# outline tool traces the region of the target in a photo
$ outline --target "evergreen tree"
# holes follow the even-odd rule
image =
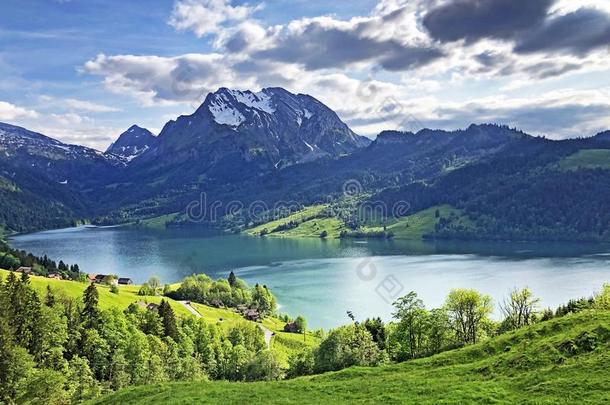
[[[162,300],[158,309],[159,315],[161,318],[162,323],[164,332],[164,335],[170,337],[176,341],[177,341],[179,336],[175,316],[173,310],[168,302],[164,300]]]
[[[83,299],[84,305],[81,314],[83,326],[86,328],[93,328],[97,327],[99,316],[98,301],[99,303],[99,294],[95,285],[92,282],[87,288],[84,293]]]
[[[45,301],[45,305],[49,307],[53,307],[55,303],[55,297],[50,286],[48,285],[47,285]]]
[[[231,271],[228,277],[228,281],[231,287],[235,286],[237,279],[233,271]]]

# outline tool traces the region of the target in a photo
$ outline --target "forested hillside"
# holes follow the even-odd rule
[[[610,376],[607,366],[610,340],[610,313],[606,310],[588,310],[583,312],[535,324],[468,347],[443,353],[427,358],[379,367],[356,367],[312,377],[303,377],[287,381],[241,384],[226,382],[174,383],[130,388],[91,403],[110,404],[119,403],[146,404],[153,400],[169,404],[232,403],[236,404],[253,401],[275,404],[314,404],[334,402],[366,403],[377,402],[393,404],[413,403],[430,404],[448,403],[549,404],[599,404],[607,401],[606,382]]]
[[[599,145],[595,140],[580,140],[557,142],[539,140],[525,142],[507,149],[504,153],[472,165],[453,171],[429,184],[416,183],[394,189],[388,189],[373,197],[390,205],[398,201],[409,201],[414,211],[441,204],[448,204],[464,211],[472,221],[468,227],[454,223],[447,218],[438,225],[434,233],[428,236],[439,238],[465,238],[527,240],[608,240],[610,236],[610,218],[609,211],[610,183],[607,169],[600,167],[573,167],[569,170],[562,164],[571,157]]]
[[[610,143],[604,134],[589,138],[560,141],[532,137],[518,130],[496,125],[472,125],[464,130],[446,131],[423,129],[416,133],[385,131],[369,144],[351,132],[330,110],[307,97],[281,111],[263,106],[275,120],[290,122],[291,134],[283,139],[274,120],[272,126],[253,115],[229,131],[226,124],[213,120],[214,100],[227,98],[235,108],[262,108],[260,99],[224,91],[211,98],[192,115],[169,122],[159,138],[133,127],[122,136],[121,148],[135,153],[125,157],[65,144],[11,125],[1,125],[0,153],[0,225],[10,233],[69,226],[85,222],[107,225],[151,220],[163,226],[204,226],[241,231],[289,215],[308,206],[326,205],[336,209],[319,217],[322,223],[293,233],[305,236],[325,235],[389,236],[384,227],[423,210],[445,205],[461,213],[455,217],[442,217],[426,237],[537,240],[608,240],[610,236],[608,162]],[[246,144],[232,143],[238,131],[253,132]],[[381,216],[362,215],[368,206],[383,204]],[[294,126],[306,109],[308,126]],[[325,136],[314,133],[317,128],[335,141],[327,145]],[[278,136],[271,142],[262,135],[270,131]],[[288,97],[283,91],[273,90],[274,97]],[[195,203],[198,215],[186,215]],[[145,133],[144,144],[137,136]],[[308,146],[319,145],[313,153]]]

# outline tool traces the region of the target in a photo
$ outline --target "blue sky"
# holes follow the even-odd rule
[[[610,127],[610,0],[368,0],[354,1],[282,0],[252,1],[208,0],[128,1],[76,0],[4,0],[0,5],[0,121],[21,125],[68,142],[103,149],[134,122],[157,133],[168,120],[193,111],[207,93],[222,86],[255,90],[269,86],[282,86],[294,92],[309,93],[329,105],[357,132],[372,137],[382,129],[433,127],[450,129],[467,126],[471,122],[499,122],[553,138],[588,136]]]

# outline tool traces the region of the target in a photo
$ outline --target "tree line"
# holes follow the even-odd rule
[[[477,343],[486,339],[536,323],[588,309],[610,309],[610,285],[604,285],[602,292],[594,297],[572,300],[553,311],[539,308],[539,301],[528,288],[514,290],[498,305],[503,318],[499,323],[490,318],[494,308],[491,297],[471,289],[454,289],[448,295],[442,307],[428,310],[414,291],[394,301],[393,322],[385,323],[379,318],[368,319],[358,323],[352,313],[347,313],[354,322],[330,331],[319,347],[304,349],[290,356],[287,377],[294,377],[338,370],[352,366],[375,366],[390,362],[399,362],[433,355],[445,351]]]
[[[84,401],[110,391],[133,385],[152,384],[170,381],[195,381],[209,379],[223,379],[235,381],[247,381],[277,379],[281,374],[280,365],[267,348],[262,331],[256,324],[244,321],[226,330],[191,316],[177,318],[168,302],[163,299],[157,308],[147,309],[133,303],[124,311],[100,308],[96,284],[88,285],[81,300],[67,298],[50,289],[41,297],[32,287],[28,275],[24,273],[19,276],[11,272],[5,281],[0,281],[0,402],[9,403],[34,401],[40,403],[72,403]]]
[[[239,306],[245,306],[249,308],[256,309],[263,317],[275,313],[277,306],[277,300],[270,290],[264,285],[257,284],[253,287],[251,287],[241,279],[237,278],[232,271],[226,279],[222,279],[214,280],[204,274],[199,274],[186,277],[177,289],[166,293],[168,297],[178,300],[188,300],[216,307],[226,307],[235,308]]]
[[[30,267],[32,275],[47,276],[50,274],[60,274],[63,278],[73,280],[82,281],[86,281],[86,274],[82,273],[78,264],[73,264],[69,265],[60,260],[59,262],[52,260],[45,255],[41,257],[36,256],[23,250],[13,249],[4,241],[0,241],[0,268],[11,270],[16,270],[20,267]]]

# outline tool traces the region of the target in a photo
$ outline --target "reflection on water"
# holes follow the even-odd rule
[[[429,307],[439,306],[450,289],[458,287],[476,288],[500,300],[513,287],[530,286],[546,306],[555,306],[571,298],[590,294],[610,279],[610,250],[608,245],[552,243],[517,243],[390,241],[375,240],[359,241],[278,238],[220,234],[190,229],[150,230],[126,228],[101,228],[81,227],[17,236],[11,239],[12,246],[69,263],[78,263],[85,272],[120,274],[141,283],[153,275],[158,275],[166,282],[174,282],[190,274],[204,272],[213,277],[225,277],[230,270],[237,270],[238,275],[251,283],[264,283],[273,289],[284,311],[293,315],[304,314],[312,327],[329,327],[347,322],[346,311],[350,310],[360,319],[370,316],[391,317],[391,303],[397,293],[416,291]],[[366,258],[366,273],[358,272]]]

